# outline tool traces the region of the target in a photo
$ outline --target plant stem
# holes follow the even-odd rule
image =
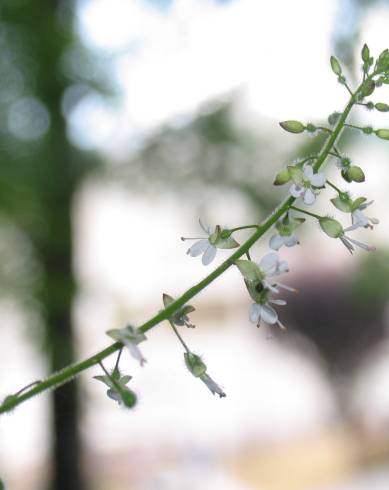
[[[188,351],[189,354],[190,350],[185,342],[179,333],[175,325],[169,319],[169,322],[175,334],[186,351],[187,353]]]
[[[247,254],[252,246],[290,209],[295,201],[294,197],[288,196],[283,201],[262,223],[256,226],[256,231],[227,259],[207,276],[185,292],[180,297],[139,327],[140,331],[144,333],[170,317],[180,308],[220,276],[228,269],[243,255]],[[0,407],[0,414],[8,412],[25,401],[47,390],[55,388],[68,382],[85,370],[96,365],[113,353],[122,348],[122,343],[116,342],[92,356],[82,361],[68,366],[63,369],[52,374],[47,378],[18,396],[8,396]],[[346,120],[356,100],[356,95],[362,86],[360,86],[356,92],[350,99],[335,127],[330,134],[312,167],[316,171],[318,171],[333,148],[336,141],[345,125]]]
[[[292,209],[304,214],[308,215],[318,220],[322,218],[322,216],[316,214],[300,208],[294,206],[290,206],[290,209]]]
[[[335,185],[328,180],[326,180],[327,184],[331,186],[334,190],[338,192],[338,194],[342,194],[342,191]]]
[[[234,228],[230,229],[228,230],[232,232],[233,232],[241,230],[246,229],[258,228],[259,225],[255,224],[251,225],[247,225]]]

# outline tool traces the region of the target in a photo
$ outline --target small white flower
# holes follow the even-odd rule
[[[326,179],[323,173],[314,173],[313,169],[310,165],[306,165],[303,170],[299,172],[295,172],[294,184],[290,188],[290,192],[293,197],[298,198],[302,198],[305,204],[310,205],[314,203],[316,198],[317,190],[312,187],[321,187],[325,185]]]
[[[187,250],[187,254],[193,257],[196,257],[202,254],[202,261],[203,265],[208,265],[215,259],[217,248],[224,249],[229,249],[238,247],[240,245],[231,236],[231,232],[228,230],[222,230],[220,226],[216,226],[213,232],[208,228],[203,225],[200,220],[200,225],[208,236],[207,238],[200,238]],[[197,238],[186,238],[182,237],[182,241],[196,239]]]
[[[286,305],[286,301],[279,299],[269,299],[267,303],[262,304],[258,303],[253,303],[250,308],[249,313],[249,318],[251,322],[256,324],[259,328],[262,322],[271,325],[278,324],[282,330],[286,328],[285,327],[278,318],[278,314],[274,309],[269,303],[280,305]]]
[[[342,242],[349,251],[352,254],[355,249],[356,248],[352,245],[355,245],[361,248],[366,251],[372,251],[376,250],[376,248],[354,239],[346,235],[345,236],[345,232],[351,231],[358,227],[353,225],[343,230],[343,235],[342,233],[339,237]]]
[[[288,247],[291,247],[299,243],[299,239],[298,239],[297,235],[293,234],[289,235],[281,235],[279,232],[271,237],[269,244],[272,249],[277,250],[278,250],[284,245]]]
[[[138,346],[139,343],[147,339],[145,335],[141,332],[130,325],[129,325],[122,329],[113,329],[106,332],[107,336],[108,335],[116,341],[121,343],[127,347],[130,353],[140,364],[142,366],[147,362],[140,350]]]
[[[212,393],[213,394],[217,394],[221,398],[226,396],[225,392],[222,389],[207,373],[205,373],[199,377],[205,383],[208,388]]]
[[[369,200],[369,202],[365,202],[359,205],[357,209],[355,209],[351,214],[353,230],[360,227],[369,228],[373,229],[373,225],[377,225],[380,221],[376,218],[370,218],[366,216],[362,211],[374,202]]]
[[[113,380],[114,379],[119,386],[121,391],[126,392],[124,391],[131,392],[127,387],[128,382],[133,378],[128,375],[121,375],[118,371],[112,373],[112,379],[108,376],[104,375],[100,376],[94,376],[94,380],[95,379],[104,383],[108,388],[107,393],[106,391],[108,397],[114,400],[120,404],[124,403],[123,402],[122,396],[119,391]]]

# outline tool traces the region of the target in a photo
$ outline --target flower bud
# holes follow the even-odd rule
[[[350,179],[352,181],[360,183],[365,181],[365,176],[363,171],[360,167],[356,166],[352,166],[348,169],[347,170],[348,176]]]
[[[279,123],[282,128],[286,131],[293,133],[301,133],[305,130],[305,126],[300,122],[295,120],[288,120]]]
[[[362,59],[365,63],[368,63],[369,61],[370,55],[370,51],[367,45],[368,44],[364,44],[363,48],[362,49],[361,55]]]
[[[273,185],[280,186],[278,185],[282,185],[290,181],[291,178],[288,169],[283,169],[277,174],[273,183]]]
[[[340,76],[342,72],[341,66],[340,65],[337,59],[333,56],[331,56],[330,61],[331,66],[332,70],[336,75]]]
[[[120,394],[123,405],[124,405],[128,408],[132,408],[136,405],[137,401],[136,393],[127,388],[120,391]]]
[[[369,135],[373,133],[374,131],[372,127],[371,126],[368,126],[361,128],[363,133]]]
[[[307,123],[306,129],[308,132],[313,133],[317,130],[317,128],[314,124],[310,123],[308,125]]]
[[[374,81],[372,80],[366,80],[363,84],[361,88],[360,92],[363,96],[367,96],[371,95],[374,91],[376,86]]]
[[[319,222],[320,226],[325,233],[329,236],[333,238],[337,238],[343,234],[343,228],[341,224],[336,220],[332,218],[327,217],[323,217],[319,219]]]
[[[382,139],[389,140],[389,129],[379,129],[375,131],[376,136]]]
[[[389,110],[389,105],[385,103],[376,103],[375,106],[376,109],[381,112],[388,112]]]
[[[341,113],[337,112],[333,112],[333,113],[329,115],[328,119],[328,123],[332,126],[334,126],[338,121],[341,115]]]
[[[200,377],[204,374],[206,373],[207,368],[206,366],[199,356],[190,352],[186,352],[185,351],[184,356],[185,363],[189,371],[196,377]]]

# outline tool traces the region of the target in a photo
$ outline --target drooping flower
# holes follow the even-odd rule
[[[173,314],[169,319],[174,325],[180,326],[184,325],[189,328],[194,328],[196,325],[191,324],[189,319],[188,314],[196,310],[192,305],[185,305]],[[174,298],[164,292],[163,297],[163,301],[165,308],[174,302]]]
[[[210,391],[214,394],[218,394],[220,398],[227,396],[222,389],[207,373],[207,367],[203,361],[200,356],[189,351],[186,351],[184,355],[185,364],[192,375],[202,380]]]
[[[291,247],[299,243],[298,236],[294,232],[296,228],[302,224],[306,220],[303,218],[295,218],[291,216],[287,213],[283,219],[278,221],[275,226],[278,232],[270,237],[269,247],[275,250],[279,250],[283,245],[287,247]]]
[[[368,200],[364,197],[360,197],[354,200],[350,196],[347,192],[342,192],[335,198],[331,199],[331,201],[335,207],[341,211],[348,213],[351,213],[352,227],[354,228],[349,228],[349,232],[352,229],[356,229],[360,227],[369,228],[373,228],[373,225],[377,225],[380,221],[376,218],[371,218],[365,215],[363,212],[367,207],[373,203],[373,201],[366,202]]]
[[[294,183],[290,188],[290,194],[296,198],[302,198],[305,204],[310,205],[314,203],[318,192],[318,188],[323,187],[326,181],[325,175],[319,172],[315,173],[311,165],[305,165],[303,169],[292,166],[288,167],[291,177]]]
[[[120,405],[122,404],[128,407],[134,406],[136,402],[136,397],[135,393],[126,386],[132,378],[130,375],[122,375],[118,369],[115,369],[110,376],[106,375],[94,376],[94,380],[95,379],[104,383],[108,388],[107,393],[106,391],[108,397],[116,401]]]
[[[354,245],[359,247],[366,251],[374,251],[375,247],[366,244],[348,236],[345,234],[348,232],[356,229],[358,227],[353,225],[349,227],[344,229],[342,225],[338,221],[333,218],[327,217],[322,217],[319,221],[320,226],[327,235],[332,238],[339,238],[344,245],[351,254],[355,249]]]
[[[204,227],[200,220],[200,225],[208,236],[207,238],[200,238],[187,250],[187,254],[193,257],[196,257],[202,254],[202,261],[203,265],[208,265],[213,261],[216,255],[217,249],[230,249],[238,247],[239,243],[231,236],[232,232],[227,229],[222,229],[218,224],[215,228],[213,232],[208,228]],[[197,238],[188,238],[182,237],[181,240],[197,240]]]
[[[143,356],[138,346],[138,344],[148,339],[147,338],[144,333],[130,325],[128,325],[122,329],[113,329],[106,332],[106,334],[116,341],[121,343],[127,347],[130,353],[139,362],[142,367],[147,361]]]

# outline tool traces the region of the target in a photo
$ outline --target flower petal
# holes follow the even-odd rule
[[[203,255],[202,260],[203,265],[207,265],[211,263],[214,259],[216,255],[216,249],[213,245],[209,244]]]
[[[360,209],[356,209],[352,214],[352,225],[355,227],[365,227],[369,226],[369,221],[368,219]]]
[[[261,319],[266,323],[270,325],[272,325],[276,323],[278,319],[278,316],[276,312],[270,305],[266,304],[262,306],[261,313]]]
[[[289,191],[292,196],[296,198],[300,197],[304,192],[304,188],[295,184],[294,184],[290,187]]]
[[[226,397],[226,395],[219,385],[206,373],[205,373],[199,377],[205,383],[208,388],[212,393],[213,394],[218,394],[220,398],[225,397]]]
[[[309,179],[312,185],[316,187],[321,187],[325,185],[326,179],[325,175],[322,173],[314,173],[310,179]]]
[[[261,309],[261,305],[257,304],[258,303],[253,303],[250,307],[249,314],[249,318],[251,322],[257,324],[260,317]]]
[[[311,181],[312,178],[314,174],[313,172],[313,168],[309,165],[305,165],[303,170],[304,176],[307,180]]]
[[[277,267],[277,265],[279,261],[279,257],[277,253],[275,252],[271,252],[262,257],[262,258],[259,263],[259,266],[262,271],[267,275],[274,273]]]
[[[205,252],[205,251],[209,245],[209,243],[208,239],[203,239],[196,242],[189,248],[187,252],[190,256],[195,257],[200,255]]]
[[[271,299],[270,298],[269,303],[271,303],[279,305],[285,305],[288,303],[284,300],[280,299]]]
[[[285,242],[285,237],[284,237],[279,234],[276,234],[272,236],[269,243],[270,248],[274,249],[275,250],[279,250]]]
[[[303,200],[305,204],[310,205],[314,203],[316,198],[316,197],[313,191],[309,188],[308,187],[304,193]]]
[[[292,235],[284,237],[284,242],[287,247],[291,247],[299,243],[299,239],[298,239],[297,235],[292,234]]]

